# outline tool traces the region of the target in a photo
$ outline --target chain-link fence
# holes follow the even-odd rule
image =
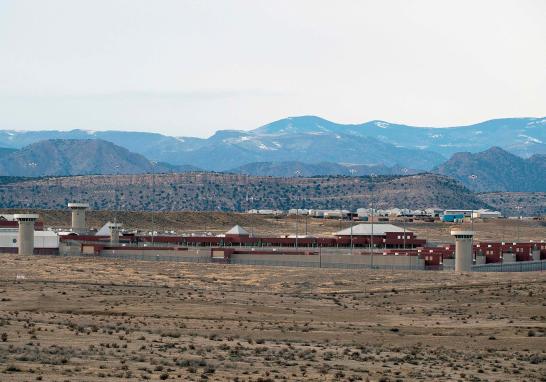
[[[546,271],[546,261],[526,261],[506,263],[497,263],[477,265],[472,266],[472,271],[475,272],[527,272],[542,271]]]
[[[210,263],[211,261],[210,257],[206,256],[182,256],[151,254],[102,254],[99,256],[80,254],[67,253],[63,253],[59,256],[79,256],[89,258],[97,258],[116,259],[120,260],[141,261],[164,261],[177,262],[200,263]]]
[[[424,270],[422,266],[414,265],[388,264],[376,264],[372,265],[367,263],[351,263],[347,262],[343,263],[316,261],[289,261],[277,260],[255,259],[231,259],[230,264],[249,265],[272,266],[301,267],[316,268],[354,269],[372,269],[395,270]]]

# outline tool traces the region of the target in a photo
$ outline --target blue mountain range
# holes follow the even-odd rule
[[[546,154],[546,118],[511,118],[491,120],[472,125],[440,128],[428,127],[417,127],[380,121],[372,121],[361,124],[339,124],[314,116],[302,116],[282,119],[250,131],[230,130],[220,130],[209,138],[175,137],[155,133],[112,131],[28,131],[0,130],[0,148],[20,148],[43,140],[58,139],[85,139],[96,138],[111,142],[153,160],[179,165],[187,164],[207,170],[224,171],[255,162],[275,162],[298,161],[308,163],[332,162],[347,165],[395,166],[421,170],[429,170],[444,162],[453,154],[459,152],[477,153],[496,145],[525,159],[535,154]]]

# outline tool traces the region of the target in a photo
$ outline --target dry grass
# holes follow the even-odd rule
[[[219,380],[262,381],[285,380],[349,381],[472,380],[502,381],[513,380],[541,381],[546,373],[546,308],[545,303],[546,275],[541,273],[460,275],[436,272],[382,272],[227,266],[223,265],[109,261],[105,260],[50,257],[24,257],[1,255],[0,260],[0,333],[6,333],[5,342],[0,342],[0,380],[21,381],[37,380],[74,381],[163,380]]]

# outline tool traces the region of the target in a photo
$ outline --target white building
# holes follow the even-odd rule
[[[339,209],[337,210],[328,210],[324,211],[324,218],[336,218],[338,219],[347,217],[350,213],[350,211],[346,210]]]
[[[268,215],[275,215],[275,216],[283,214],[283,211],[279,210],[269,209],[252,209],[247,211],[247,213],[251,214]]]
[[[59,236],[55,232],[51,231],[34,231],[34,248],[45,248],[54,249],[59,248]],[[18,248],[18,229],[2,229],[0,232],[0,252],[2,248]]]
[[[501,212],[497,211],[493,211],[486,209],[480,209],[472,212],[472,217],[476,219],[477,218],[486,219],[497,218],[501,218],[502,216]]]
[[[325,210],[315,209],[309,209],[309,213],[308,211],[309,216],[320,218],[324,217]]]
[[[244,228],[239,225],[236,225],[234,226],[223,235],[225,236],[250,236],[250,233]]]
[[[360,224],[342,230],[333,234],[336,236],[371,236],[369,235],[378,236],[384,236],[388,232],[404,232],[404,228],[400,227],[390,224],[372,224],[368,223],[366,224]],[[373,229],[373,234],[371,233]]]
[[[288,211],[288,215],[307,215],[309,214],[309,210],[307,209],[289,209]]]
[[[439,217],[443,212],[443,210],[436,208],[426,208],[425,211],[426,215],[432,217]]]
[[[447,209],[449,210],[444,210],[443,215],[463,215],[466,217],[471,217],[472,215],[473,210],[469,209]]]

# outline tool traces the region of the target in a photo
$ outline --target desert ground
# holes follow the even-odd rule
[[[213,234],[224,233],[234,225],[239,224],[258,235],[271,235],[275,236],[298,233],[302,234],[330,236],[335,232],[350,226],[351,222],[334,219],[310,218],[283,215],[278,217],[230,212],[172,212],[112,211],[88,211],[88,227],[99,228],[109,220],[121,222],[128,229],[136,229],[161,231],[174,231],[178,234],[198,232],[209,232]],[[546,220],[527,220],[501,219],[481,220],[475,219],[474,228],[476,232],[476,240],[491,241],[516,241],[519,236],[519,241],[538,240],[546,240]],[[450,230],[453,224],[440,222],[429,223],[423,222],[406,222],[406,229],[415,232],[420,238],[424,238],[434,243],[450,243],[454,240],[450,235]],[[26,212],[39,213],[46,227],[61,228],[70,228],[70,210],[44,210],[0,209],[0,214]],[[399,226],[404,226],[401,221],[390,222]]]
[[[235,381],[414,381],[546,381],[546,273],[524,273],[458,274],[445,272],[415,272],[315,269],[156,262],[118,261],[94,258],[0,255],[0,381],[120,381],[124,380]]]

